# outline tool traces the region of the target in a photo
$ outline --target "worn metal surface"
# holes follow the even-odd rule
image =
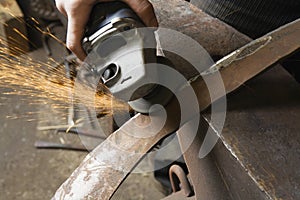
[[[193,14],[194,20],[199,19],[198,23],[192,26],[192,24],[188,25],[184,32],[192,37],[193,33],[200,41],[200,32],[194,33],[193,30],[196,30],[200,27],[202,27],[202,23],[205,23],[205,27],[213,32],[217,30],[226,31],[233,39],[238,38],[236,42],[231,42],[226,39],[221,38],[214,33],[215,37],[211,41],[213,45],[218,38],[218,42],[220,45],[215,47],[215,52],[211,49],[210,53],[218,55],[224,55],[242,45],[250,40],[230,27],[218,20],[212,18],[198,10],[186,2],[177,1],[161,1],[163,0],[153,2],[162,26],[170,28],[177,28],[180,26],[174,26],[174,20],[178,23],[182,24],[186,22],[180,20],[190,21]],[[112,195],[114,191],[126,176],[128,172],[117,171],[112,169],[108,163],[102,168],[97,166],[100,164],[93,158],[93,153],[87,157],[73,174],[60,188],[55,195],[54,199],[59,199],[62,197],[66,198],[76,194],[72,194],[71,188],[76,189],[75,187],[77,183],[86,185],[85,189],[78,190],[75,192],[80,192],[87,196],[90,195],[102,199],[107,199]],[[153,144],[165,135],[177,129],[178,123],[172,122],[173,124],[171,128],[162,130],[155,138],[146,140],[128,138],[128,135],[122,135],[121,131],[117,131],[95,150],[94,153],[99,153],[98,158],[103,154],[110,155],[110,150],[115,150],[111,146],[110,140],[114,141],[116,137],[119,138],[125,137],[121,141],[131,141],[130,144],[125,144],[123,145],[128,145],[132,144],[131,149],[134,149],[143,153],[147,152]],[[142,156],[137,158],[126,155],[124,158],[126,158],[126,166],[128,170],[135,166],[135,165]],[[193,12],[185,17],[181,17],[179,12],[182,12],[183,7],[184,7]],[[80,173],[84,173],[87,179],[85,181],[76,179],[76,177],[79,177]],[[174,113],[178,113],[175,106],[171,103],[168,108]],[[162,19],[166,19],[170,16],[177,16],[177,18],[172,21],[162,21]],[[143,121],[143,119],[149,120],[147,116],[138,115],[137,120]],[[133,120],[128,122],[126,126],[130,126],[136,122]],[[95,177],[99,179],[93,181],[88,178],[91,177]],[[218,49],[226,49],[221,54]],[[206,29],[201,29],[202,33],[206,33]],[[94,171],[90,165],[95,165]],[[85,174],[87,170],[92,172],[88,174]],[[136,134],[140,131],[145,133],[145,130],[139,130]],[[201,37],[201,41],[206,41],[205,39]],[[202,22],[203,17],[205,17],[205,21]],[[211,46],[207,43],[207,47]],[[143,147],[143,150],[138,148]],[[110,160],[115,162],[115,159]],[[190,12],[186,12],[187,15]],[[119,165],[120,163],[115,164]]]
[[[227,120],[221,139],[230,153],[244,169],[262,191],[271,199],[300,199],[300,170],[299,166],[300,162],[300,126],[299,122],[300,116],[300,85],[282,68],[276,67],[263,74],[246,84],[245,87],[229,97],[229,102],[227,114]],[[239,188],[241,184],[235,174],[236,173],[229,162],[224,161],[224,155],[219,152],[216,157],[229,188],[235,198],[240,197]]]
[[[41,149],[63,149],[67,150],[82,151],[88,151],[86,147],[82,145],[69,144],[65,144],[53,142],[43,141],[36,141],[34,145],[36,148]]]
[[[236,199],[244,199],[267,200],[271,200],[268,196],[261,188],[257,186],[256,182],[254,182],[248,174],[246,169],[240,164],[232,154],[232,152],[227,149],[220,139],[216,145],[211,153],[212,158],[222,178],[223,182],[226,186],[229,195],[231,199],[235,200]]]
[[[161,139],[170,133],[174,132],[177,128],[179,123],[179,116],[173,116],[172,118],[168,118],[162,130],[158,131],[156,125],[160,124],[162,115],[151,118],[150,120],[149,116],[142,115],[138,115],[129,121],[121,128],[111,135],[92,152],[91,152],[77,169],[73,173],[69,178],[58,190],[53,198],[54,199],[104,199],[109,199],[113,194],[123,180],[149,149]],[[174,110],[172,109],[168,109],[169,116]],[[176,105],[171,105],[170,108],[175,108],[176,112]],[[152,120],[153,123],[151,127],[148,127]]]
[[[185,124],[182,128],[177,131],[177,133],[182,151],[184,153],[183,155],[189,171],[189,175],[194,189],[195,195],[195,199],[200,200],[213,199],[228,200],[230,199],[229,192],[226,187],[223,181],[215,162],[210,154],[200,160],[199,156],[199,152],[205,136],[205,134],[208,128],[208,124],[201,118],[199,130],[196,136],[194,135],[195,133],[191,132],[190,125],[189,123]]]
[[[136,164],[153,145],[163,137],[177,129],[179,125],[179,111],[176,102],[172,101],[167,107],[170,115],[172,112],[172,117],[168,117],[164,128],[155,135],[147,138],[135,137],[141,134],[151,134],[151,130],[142,128],[148,125],[150,120],[148,116],[139,115],[125,124],[122,128],[113,134],[103,143],[94,150],[82,163],[65,183],[60,188],[55,195],[54,199],[88,198],[103,199],[109,199],[119,185]],[[272,42],[255,52],[249,52],[248,57],[227,57],[226,68],[221,68],[221,74],[223,78],[226,91],[230,92],[242,85],[245,82],[278,60],[282,54],[286,54],[290,53],[299,47],[299,20],[288,27],[282,28],[272,36]],[[210,105],[211,101],[214,101],[221,97],[217,87],[213,94],[209,94],[205,85],[203,79],[198,79],[191,84],[199,94],[197,98],[202,109]],[[172,1],[165,9],[172,10],[170,7],[176,1]],[[215,77],[214,74],[205,78],[213,81]],[[179,4],[177,8],[186,9],[185,5]],[[201,18],[194,13],[195,20]],[[221,30],[215,29],[217,35]],[[153,1],[154,5],[158,2],[163,1]],[[202,27],[200,23],[196,28]],[[180,15],[179,11],[177,10],[177,16]],[[216,56],[221,53],[215,52]],[[140,126],[135,126],[137,122]],[[157,121],[161,120],[158,116]],[[219,49],[219,47],[214,48]]]
[[[159,23],[160,27],[164,27],[181,32],[191,37],[195,40],[201,45],[208,51],[210,55],[215,56],[223,56],[231,52],[248,43],[251,39],[245,35],[240,33],[228,25],[215,18],[212,17],[202,11],[193,5],[185,1],[179,0],[150,0],[154,7]],[[170,41],[177,41],[176,38],[172,38],[172,35],[170,35]]]
[[[277,29],[263,37],[251,42],[250,47],[258,41],[268,41],[254,50],[247,48],[247,45],[226,56],[215,64],[208,72],[213,72],[215,68],[219,69],[221,74],[226,92],[229,93],[241,86],[247,81],[278,61],[282,59],[300,48],[300,19],[295,21]],[[195,91],[201,91],[198,97],[200,108],[205,109],[212,102],[220,98],[222,94],[222,89],[218,84],[214,85],[214,80],[218,80],[218,74],[213,73],[203,77],[205,80],[198,78],[193,84]],[[210,88],[215,88],[209,92],[206,88],[207,87],[205,82],[210,82]]]
[[[144,128],[148,125],[150,120],[149,116],[139,115],[127,123],[100,145],[91,153],[60,188],[55,195],[54,199],[69,198],[85,198],[90,197],[104,199],[109,199],[115,190],[129,172],[150,148],[163,137],[177,129],[179,125],[179,111],[176,102],[172,101],[166,108],[172,116],[168,117],[164,128],[155,135],[146,139],[135,137],[141,134],[151,135],[153,130]],[[221,62],[226,63],[226,68],[220,68],[224,83],[226,92],[230,92],[242,85],[246,81],[254,76],[278,60],[282,56],[298,48],[300,43],[299,41],[300,25],[299,20],[276,31],[271,34],[272,40],[266,45],[255,52],[249,52],[248,56],[237,59],[232,59],[232,57],[227,57],[228,62],[224,61]],[[211,101],[214,101],[221,97],[217,87],[214,94],[209,94],[205,86],[203,79],[198,79],[191,84],[198,93],[199,106],[203,109],[210,105]],[[215,78],[213,73],[208,77],[211,81]],[[157,116],[157,123],[161,121],[160,116]],[[132,152],[136,152],[141,154],[132,154]],[[135,126],[138,121],[140,126]],[[152,128],[157,128],[155,123]],[[85,185],[84,189],[81,185]]]
[[[154,6],[155,10],[161,28],[162,27],[177,31],[187,35],[199,43],[210,55],[215,60],[217,60],[251,41],[249,37],[235,30],[235,29],[219,20],[208,15],[191,4],[185,1],[179,0],[151,0]],[[188,62],[185,59],[173,54],[169,52],[165,52],[166,57],[173,62],[174,68],[188,79],[198,74],[198,71]],[[180,35],[170,34],[165,37],[163,37],[159,31],[159,35],[165,40],[161,40],[161,45],[165,50],[167,46],[172,49],[181,49],[181,46],[174,41],[181,41]],[[194,51],[191,48],[190,51]]]
[[[197,200],[194,196],[192,197],[186,197],[186,196],[183,191],[179,191],[181,192],[177,192],[170,195],[162,199],[163,200]]]
[[[171,184],[173,192],[174,193],[178,192],[178,191],[182,190],[186,197],[188,197],[192,195],[193,193],[193,191],[189,182],[187,176],[182,168],[178,165],[172,165],[169,170],[169,177]]]

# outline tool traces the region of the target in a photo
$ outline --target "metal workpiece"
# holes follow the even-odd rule
[[[177,131],[178,138],[185,162],[186,162],[192,186],[193,186],[195,195],[194,196],[195,199],[214,199],[231,200],[230,195],[228,190],[224,182],[217,166],[211,154],[207,155],[205,158],[199,159],[199,153],[205,137],[205,133],[206,133],[209,127],[205,120],[201,117],[199,128],[199,132],[195,133],[190,132],[190,126],[193,126],[193,123],[187,123]]]
[[[170,195],[162,199],[163,200],[196,200],[196,198],[194,196],[190,197],[186,197],[186,194],[185,196],[184,191],[178,191],[180,192],[173,193]]]
[[[191,79],[196,87],[193,88],[197,91],[201,91],[201,97],[198,96],[200,106],[202,110],[204,109],[213,102],[223,96],[222,89],[218,85],[214,85],[214,81],[221,75],[225,89],[227,94],[242,86],[247,81],[284,58],[296,51],[300,48],[300,40],[299,36],[300,32],[300,19],[295,21],[283,26],[264,36],[253,41],[237,50],[220,60],[201,75],[199,75]],[[210,82],[210,88],[215,88],[209,91],[205,83]],[[213,73],[217,71],[219,73]]]
[[[212,17],[188,2],[180,0],[150,0],[154,7],[159,23],[160,27],[166,28],[178,31],[187,35],[196,40],[199,44],[205,48],[208,53],[212,56],[224,56],[246,44],[251,40],[249,37],[239,32],[230,26],[216,18]],[[162,43],[166,42],[176,45],[176,39],[171,34],[169,37],[169,41],[162,41]]]
[[[88,150],[85,146],[81,145],[68,144],[64,144],[52,142],[44,141],[36,141],[34,145],[36,148],[41,149],[62,149],[66,150],[81,151],[88,151]]]
[[[163,138],[176,130],[179,122],[179,119],[175,116],[172,118],[168,118],[162,130],[155,134],[148,129],[142,128],[149,126],[150,121],[153,120],[156,122],[160,121],[160,116],[155,117],[150,120],[149,116],[138,114],[110,136],[87,156],[82,163],[63,184],[56,192],[53,199],[71,199],[75,197],[81,199],[89,198],[96,199],[110,199],[115,191],[130,172],[151,148]],[[173,105],[168,110],[169,115],[175,111],[177,106]],[[136,136],[140,135],[141,133],[150,136],[146,138]],[[80,186],[85,184],[85,190]],[[155,122],[152,127],[155,129]]]
[[[300,126],[299,122],[300,116],[300,85],[294,80],[292,76],[281,67],[275,67],[262,74],[250,81],[243,87],[234,94],[229,96],[227,116],[225,126],[220,138],[223,146],[217,145],[214,151],[214,156],[233,198],[237,199],[242,196],[242,191],[247,191],[255,195],[252,185],[256,186],[256,197],[251,199],[288,199],[295,200],[300,198],[299,188],[300,186],[300,172],[299,167],[300,159],[299,155],[300,143]],[[226,151],[222,150],[224,146]]]
[[[234,182],[227,184],[231,177],[230,171],[220,169],[220,164],[224,161],[217,155],[208,154],[204,159],[199,159],[199,154],[193,153],[199,150],[199,144],[203,136],[185,137],[191,134],[187,125],[190,121],[181,124],[179,102],[174,98],[166,106],[164,115],[148,115],[138,114],[113,133],[93,151],[89,155],[57,191],[52,199],[83,199],[87,198],[98,199],[110,199],[121,183],[151,148],[159,141],[175,131],[186,138],[194,139],[185,154],[185,158],[190,170],[191,182],[195,190],[195,196],[190,199],[227,199],[242,198],[241,193],[234,191]],[[277,87],[290,93],[282,93],[280,98],[276,96],[271,97],[281,100],[275,105],[270,104],[262,114],[269,112],[275,113],[274,117],[268,121],[258,117],[260,113],[256,110],[254,114],[244,113],[238,110],[234,106],[229,109],[233,120],[232,124],[227,124],[222,134],[217,132],[216,138],[220,137],[226,149],[226,155],[233,156],[243,168],[251,183],[255,183],[266,197],[276,199],[284,198],[291,199],[298,199],[298,193],[291,190],[298,188],[299,181],[293,179],[293,174],[298,174],[297,163],[298,140],[285,140],[282,135],[288,127],[295,127],[286,134],[291,134],[289,138],[298,138],[297,113],[291,112],[296,120],[284,124],[280,119],[289,107],[285,106],[288,99],[293,99],[295,111],[298,105],[298,90],[288,83]],[[245,46],[221,60],[220,60],[217,74],[214,65],[204,77],[196,76],[190,78],[190,83],[196,94],[199,107],[203,111],[216,101],[225,95],[218,86],[213,84],[217,78],[222,77],[225,91],[229,93],[244,85],[249,80],[288,55],[300,48],[300,20],[296,20],[249,44],[261,44],[248,51],[243,51],[249,47]],[[238,37],[238,32],[203,13],[185,1],[173,1],[167,0],[163,1],[153,0],[154,7],[162,24],[164,19],[174,23],[170,28],[175,27],[188,32],[199,41],[203,41],[213,55],[225,55],[225,51],[234,50],[240,47],[241,43],[247,43],[250,39],[244,36]],[[260,99],[260,95],[270,94],[270,88],[274,88],[274,79],[265,79],[271,82],[262,82],[257,86],[261,93],[251,92],[250,97],[246,95],[247,99],[252,101],[256,104],[241,104],[248,102],[239,99],[236,105],[243,105],[243,109],[251,109],[260,104],[254,101]],[[208,39],[220,37],[220,33],[224,33],[227,43],[218,42]],[[284,156],[294,159],[295,163],[289,163]],[[183,191],[173,194],[182,199]],[[204,123],[205,127],[213,128],[214,124]],[[208,35],[200,35],[198,30],[206,31]],[[269,141],[274,142],[273,148],[264,147],[270,145]],[[277,81],[286,80],[277,74]],[[211,83],[210,87],[215,90],[208,90],[206,83]],[[271,134],[279,127],[276,137]],[[247,131],[248,125],[255,127]],[[275,178],[283,174],[283,179]],[[175,21],[180,18],[187,21]],[[238,129],[245,123],[244,129]],[[186,156],[190,149],[192,154]],[[278,107],[283,109],[275,112]],[[293,147],[290,153],[288,147]],[[228,46],[225,50],[220,47]],[[272,102],[268,98],[265,102]],[[267,122],[269,126],[262,125]],[[163,120],[164,126],[160,127]],[[268,41],[262,43],[257,41]]]
[[[179,0],[151,0],[155,10],[159,23],[159,27],[174,30],[184,34],[196,41],[204,48],[215,61],[248,43],[253,40],[247,36],[237,31],[232,27],[217,19],[210,16],[193,5],[185,1]],[[193,77],[199,73],[189,62],[177,55],[172,54],[169,52],[165,52],[166,57],[173,62],[174,68],[188,79]],[[158,35],[165,39],[160,42],[163,49],[180,49],[181,48],[176,41],[181,41],[178,35],[170,34],[166,36],[161,36],[162,33],[158,30]],[[193,47],[189,51],[193,52]]]
[[[192,196],[193,192],[187,176],[182,168],[178,165],[172,165],[169,170],[169,177],[171,184],[173,192],[174,193],[179,192],[177,191],[183,190],[183,192],[186,196],[187,197]]]
[[[208,69],[202,72],[200,76],[204,76],[218,72],[222,69],[227,67],[228,66],[232,63],[236,61],[240,60],[254,54],[263,48],[268,45],[268,43],[272,41],[273,40],[271,35],[267,35],[267,36],[257,39],[242,47],[234,51],[217,62],[212,66]],[[290,52],[288,52],[285,54],[290,54]]]

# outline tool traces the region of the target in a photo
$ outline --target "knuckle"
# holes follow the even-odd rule
[[[75,53],[76,53],[77,49],[78,49],[76,44],[75,43],[71,41],[67,41],[66,45],[68,49]]]
[[[145,0],[146,1],[142,1],[139,6],[138,8],[138,12],[142,13],[146,12],[150,10],[153,10],[153,6],[149,1]]]
[[[56,8],[57,7],[60,11],[63,7],[63,3],[60,1],[55,1]]]

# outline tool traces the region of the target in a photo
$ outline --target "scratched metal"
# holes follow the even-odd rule
[[[198,132],[196,136],[190,130],[190,124],[186,123],[183,127],[178,130],[177,133],[182,151],[184,152],[183,156],[188,168],[190,180],[194,190],[195,195],[194,196],[195,199],[215,199],[230,200],[229,193],[224,183],[213,158],[211,154],[207,155],[205,158],[199,159],[199,152],[205,136],[205,134],[208,128],[208,125],[205,120],[201,117],[200,123],[200,127]]]
[[[153,1],[161,25],[168,28],[178,28],[178,26],[174,26],[174,20],[178,23],[183,24],[191,19],[193,14],[194,19],[200,20],[194,26],[186,24],[183,32],[197,40],[207,42],[203,38],[202,33],[194,33],[193,31],[200,27],[200,28],[203,34],[207,32],[202,28],[201,22],[206,24],[202,26],[212,31],[214,38],[209,42],[213,42],[210,45],[206,44],[209,48],[217,39],[219,45],[215,46],[215,52],[210,48],[211,53],[218,55],[223,55],[239,47],[250,40],[230,27],[218,20],[216,20],[193,7],[188,3],[179,1],[164,1]],[[82,163],[57,191],[53,199],[71,199],[77,197],[77,196],[85,198],[92,197],[95,199],[109,199],[122,181],[126,177],[127,173],[122,172],[122,170],[118,171],[114,170],[106,161],[101,164],[96,160],[92,152]],[[130,138],[125,135],[123,139],[124,143],[118,145],[123,146],[129,145],[127,141],[133,141],[129,143],[134,145],[130,147],[138,152],[144,153],[148,151],[158,140],[176,129],[178,125],[175,123],[168,128],[162,130],[162,134],[158,134],[155,140],[138,140]],[[121,154],[116,158],[111,158],[111,162],[115,165],[120,165],[125,171],[134,167],[141,157],[137,157]],[[98,157],[110,155],[110,151],[115,152],[114,148],[110,146],[111,144],[110,140],[114,141],[114,139],[118,134],[118,138],[122,138],[122,131],[117,131],[106,141],[96,148],[97,156]],[[232,40],[228,40],[227,35],[221,39],[214,33],[215,30],[226,31]],[[181,16],[180,12],[183,7],[187,7],[186,17]],[[126,163],[120,163],[118,159],[123,159],[122,156],[126,157]],[[168,16],[176,17],[176,19],[170,20],[161,20],[169,18]],[[173,113],[176,112],[176,106],[170,106]],[[145,116],[139,116],[136,118],[148,118]],[[129,121],[127,126],[130,126],[130,123],[134,123],[134,121]],[[235,37],[239,38],[234,43]],[[205,20],[202,22],[203,16]],[[216,49],[221,49],[221,52]],[[143,147],[142,150],[138,148]],[[187,15],[189,12],[191,15]],[[142,132],[144,130],[138,130]]]
[[[147,139],[135,138],[125,133],[123,129],[131,130],[132,134],[138,134],[143,132],[143,129],[132,129],[132,125],[137,119],[148,122],[150,117],[139,115],[130,121],[118,131],[111,135],[106,141],[96,148],[95,154],[90,154],[76,170],[71,176],[60,188],[55,195],[54,199],[72,199],[77,198],[109,199],[122,181],[128,174],[127,170],[132,169],[141,158],[143,153],[145,153],[160,139],[178,128],[178,119],[176,119],[179,115],[177,104],[173,101],[166,108],[172,113],[172,117],[168,117],[166,126],[156,135]],[[278,60],[283,54],[287,55],[299,47],[299,33],[300,29],[299,20],[293,24],[284,28],[278,30],[278,32],[273,33],[275,39],[263,48],[256,52],[240,60],[232,62],[225,68],[221,69],[221,73],[223,77],[226,91],[230,92],[243,85],[243,83],[259,73]],[[213,94],[208,94],[203,78],[192,82],[192,86],[202,94],[197,97],[201,108],[205,108],[210,105],[211,95],[213,101],[221,97],[217,87]],[[119,148],[141,153],[139,156],[130,156],[133,154],[118,154],[115,147],[110,145],[112,141],[115,145],[115,141],[119,141],[118,146]],[[209,78],[212,80],[215,78],[213,73]],[[111,166],[120,166],[117,170]],[[239,75],[233,76],[236,72]]]
[[[157,15],[160,27],[178,31],[189,36],[199,43],[212,57],[213,59],[217,60],[251,41],[249,37],[241,33],[240,33],[230,26],[219,20],[210,16],[188,2],[180,0],[151,0],[154,6],[156,14]],[[194,77],[198,72],[187,61],[180,57],[169,52],[165,52],[165,56],[173,62],[175,69],[188,79]],[[168,35],[161,43],[162,47],[171,45],[175,45],[175,48],[181,48],[177,46],[175,41],[181,40],[173,35]]]
[[[181,192],[177,192],[170,195],[162,199],[163,200],[196,200],[194,196],[190,197],[186,197],[186,196],[183,191],[179,191]]]
[[[138,115],[129,121],[121,128],[111,135],[92,152],[90,153],[80,165],[57,191],[52,199],[96,199],[103,200],[110,199],[118,187],[132,169],[151,148],[162,138],[173,132],[177,129],[179,122],[179,115],[177,116],[172,115],[173,112],[178,113],[176,100],[174,101],[170,104],[170,108],[175,108],[168,110],[168,114],[173,116],[168,118],[164,126],[160,131],[155,130],[161,120],[159,116],[153,116],[150,121],[149,116],[143,115]],[[153,127],[147,127],[152,120]],[[144,134],[149,136],[147,137],[139,137]]]
[[[169,28],[186,34],[191,37],[198,42],[208,51],[210,55],[215,56],[223,56],[237,49],[246,44],[250,41],[250,38],[243,34],[237,31],[232,27],[217,19],[210,16],[193,5],[185,1],[179,0],[150,0],[154,7],[160,26],[165,28]],[[172,41],[176,41],[176,39],[172,39],[172,36],[170,36]]]
[[[244,169],[243,173],[248,174],[260,190],[264,192],[269,199],[284,199],[295,200],[300,199],[300,122],[300,86],[282,67],[276,67],[259,76],[249,82],[242,88],[230,96],[229,100],[226,123],[221,138],[226,147],[234,157],[234,158]],[[240,176],[233,168],[234,165],[224,159],[224,153],[220,152],[215,156],[219,164],[232,196],[236,199],[240,199],[243,187],[245,188],[245,180],[239,181]],[[249,190],[248,186],[245,190]]]
[[[278,61],[300,49],[300,19],[297,20],[279,28],[268,34],[251,42],[255,44],[257,40],[260,41],[264,38],[272,38],[269,42],[265,43],[258,49],[254,52],[250,51],[248,55],[243,55],[243,57],[236,56],[234,52],[220,60],[216,64],[220,70],[220,71],[227,94],[242,86],[247,81],[252,78]],[[195,91],[200,91],[198,98],[202,110],[206,108],[210,103],[222,97],[219,85],[214,85],[214,80],[218,80],[218,73],[213,73],[214,65],[207,71],[212,70],[212,73],[206,73],[210,75],[197,78],[193,84]],[[209,92],[206,88],[206,83],[201,78],[205,79],[206,81],[210,83],[210,88],[214,88]],[[235,51],[238,52],[245,49],[248,45]]]

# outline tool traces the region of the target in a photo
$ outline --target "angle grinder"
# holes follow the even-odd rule
[[[131,107],[136,111],[142,113],[148,113],[152,105],[159,104],[163,106],[167,104],[173,96],[172,92],[162,86],[157,84],[159,81],[158,67],[157,63],[166,64],[170,63],[165,57],[156,57],[156,43],[155,30],[152,28],[146,28],[143,22],[129,6],[122,2],[106,2],[96,4],[91,13],[90,19],[86,28],[85,36],[83,40],[83,47],[87,54],[86,62],[91,73],[97,76],[101,84],[104,84],[115,97],[128,102]]]

